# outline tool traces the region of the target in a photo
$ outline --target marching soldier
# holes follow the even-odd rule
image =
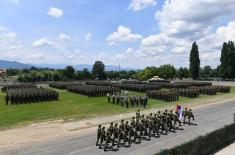
[[[100,150],[103,143],[106,139],[106,136],[105,127],[102,127],[100,141],[100,142],[99,146]]]
[[[186,122],[186,120],[188,116],[188,109],[186,107],[185,110],[183,112],[183,124],[187,123]]]
[[[138,111],[136,113],[136,118],[139,119],[140,117],[140,109],[138,109]]]
[[[98,146],[98,143],[101,137],[102,133],[101,125],[99,125],[97,131],[97,137],[96,146]]]
[[[194,117],[192,110],[193,109],[189,109],[188,114],[188,122],[189,126],[191,123],[191,119],[192,117],[193,121],[195,120]]]

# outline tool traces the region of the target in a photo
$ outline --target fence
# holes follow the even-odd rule
[[[171,149],[164,150],[157,154],[154,155],[208,155],[228,145],[234,141],[235,141],[235,123],[232,124],[227,126],[225,126],[218,130],[212,132],[204,136],[201,136],[191,141],[175,147]]]

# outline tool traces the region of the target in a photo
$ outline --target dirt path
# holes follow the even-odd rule
[[[86,119],[72,122],[64,122],[64,120],[59,120],[39,123],[35,123],[30,125],[12,129],[0,131],[0,149],[6,148],[14,146],[15,147],[22,145],[26,145],[28,144],[46,141],[67,136],[78,135],[82,135],[90,133],[95,131],[98,124],[107,124],[113,121],[118,121],[124,119],[131,118],[136,113],[132,112],[123,114],[108,116],[103,116],[90,119]],[[184,104],[183,107],[192,107],[193,109],[205,106],[209,106],[212,104],[218,104],[231,101],[235,101],[235,95],[226,95],[224,96],[216,96],[213,98],[202,100],[197,103],[193,102],[189,104]],[[165,108],[158,109],[150,109],[140,112],[144,114],[147,114],[151,112],[155,113],[159,110],[164,110]],[[172,106],[167,109],[175,109],[175,106]]]

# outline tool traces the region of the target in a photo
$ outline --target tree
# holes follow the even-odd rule
[[[189,78],[190,76],[190,74],[188,68],[184,67],[185,68],[182,67],[181,66],[177,72],[177,77],[181,79],[184,78]]]
[[[91,79],[91,75],[87,68],[84,68],[82,72],[83,76],[83,78],[84,80]]]
[[[105,66],[102,61],[96,61],[93,66],[92,71],[92,73],[95,79],[96,77],[99,81],[100,80],[106,79],[105,70]]]
[[[234,43],[231,41],[227,42],[229,43],[224,42],[223,45],[221,52],[221,56],[220,61],[221,62],[220,67],[220,74],[222,78],[235,78],[235,50]]]
[[[160,77],[164,79],[170,79],[171,77],[171,79],[175,77],[176,75],[176,69],[174,68],[175,67],[169,64],[165,64],[167,65],[162,65],[158,68],[158,72],[159,76]]]
[[[158,68],[154,66],[150,66],[152,67],[146,67],[144,70],[140,71],[139,75],[139,79],[142,80],[147,80],[153,77],[154,76],[158,75]]]
[[[211,67],[212,66],[204,66],[202,69],[201,67],[199,73],[200,77],[204,78],[208,78],[213,77],[213,71]]]
[[[74,80],[75,76],[75,69],[71,66],[67,66],[63,71],[63,75],[65,79],[70,80]]]
[[[192,45],[192,50],[191,48],[189,63],[190,61],[189,71],[190,69],[191,76],[194,80],[199,78],[200,63],[199,54],[198,47],[195,41]]]

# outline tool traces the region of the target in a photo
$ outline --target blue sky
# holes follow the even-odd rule
[[[141,68],[152,65],[158,66],[162,64],[173,64],[177,67],[184,66],[188,66],[188,57],[192,43],[195,41],[198,43],[202,66],[207,65],[215,66],[219,64],[220,51],[223,41],[234,40],[235,36],[235,29],[234,12],[235,0],[186,0],[91,0],[0,0],[0,49],[1,59],[8,60],[13,60],[28,63],[69,64],[67,65],[82,64],[93,64],[95,60],[102,60],[105,64],[116,65],[121,64],[121,66]],[[220,6],[224,6],[222,10]]]

